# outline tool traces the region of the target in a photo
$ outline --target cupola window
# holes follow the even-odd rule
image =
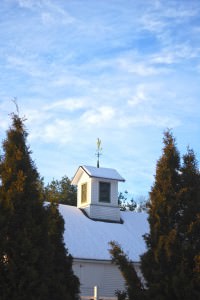
[[[86,203],[87,201],[87,183],[85,183],[81,185],[81,203]]]
[[[111,203],[110,202],[110,193],[111,195],[110,190],[111,190],[110,183],[108,182],[99,182],[99,202]]]

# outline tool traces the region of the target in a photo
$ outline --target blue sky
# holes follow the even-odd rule
[[[17,98],[21,116],[27,116],[26,126],[29,133],[28,143],[33,152],[32,156],[37,166],[39,172],[46,182],[66,176],[72,178],[79,165],[96,165],[96,140],[98,136],[102,141],[103,152],[100,163],[102,167],[116,168],[127,181],[120,185],[120,190],[128,190],[130,194],[136,196],[146,196],[150,190],[154,180],[156,162],[161,155],[163,132],[166,128],[172,128],[180,153],[184,154],[188,145],[193,148],[199,160],[200,145],[200,0],[167,0],[14,0],[1,0],[0,14],[0,136],[2,140],[10,123],[9,113],[16,109],[11,99]]]

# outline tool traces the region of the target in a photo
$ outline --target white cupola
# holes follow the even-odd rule
[[[101,168],[90,166],[80,166],[74,176],[72,180],[72,184],[77,186],[77,207],[85,211],[89,218],[97,220],[103,220],[116,222],[120,222],[120,209],[118,205],[118,182],[124,182],[125,180],[115,169],[105,168]]]

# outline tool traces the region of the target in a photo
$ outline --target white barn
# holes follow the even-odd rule
[[[99,168],[87,166],[81,166],[78,169],[71,183],[78,185],[77,202],[77,207],[65,205],[60,205],[59,209],[65,220],[65,227],[64,240],[67,247],[74,259],[73,265],[74,273],[79,277],[81,285],[81,296],[93,296],[94,286],[98,286],[98,291],[101,299],[108,297],[115,297],[115,290],[124,290],[124,281],[117,266],[111,263],[111,259],[109,251],[109,242],[114,241],[118,242],[134,263],[139,273],[139,266],[140,256],[145,250],[145,243],[142,236],[148,232],[148,225],[146,213],[125,212],[121,212],[118,206],[118,181],[125,181],[116,170],[107,168]]]

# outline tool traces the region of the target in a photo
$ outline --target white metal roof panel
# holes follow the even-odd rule
[[[115,180],[120,181],[125,181],[125,180],[115,169],[107,168],[99,168],[91,166],[82,166],[82,167],[86,172],[89,176],[98,178],[102,178]]]
[[[87,217],[76,207],[65,205],[59,205],[59,209],[65,221],[65,225],[64,240],[67,248],[74,258],[106,260],[110,260],[111,258],[108,250],[110,241],[115,241],[119,243],[124,251],[125,251],[131,260],[136,262],[140,260],[140,255],[145,252],[146,247],[144,242],[143,235],[149,231],[149,228],[147,220],[147,213],[121,212],[121,217],[124,222],[123,224],[111,223],[91,220]]]

